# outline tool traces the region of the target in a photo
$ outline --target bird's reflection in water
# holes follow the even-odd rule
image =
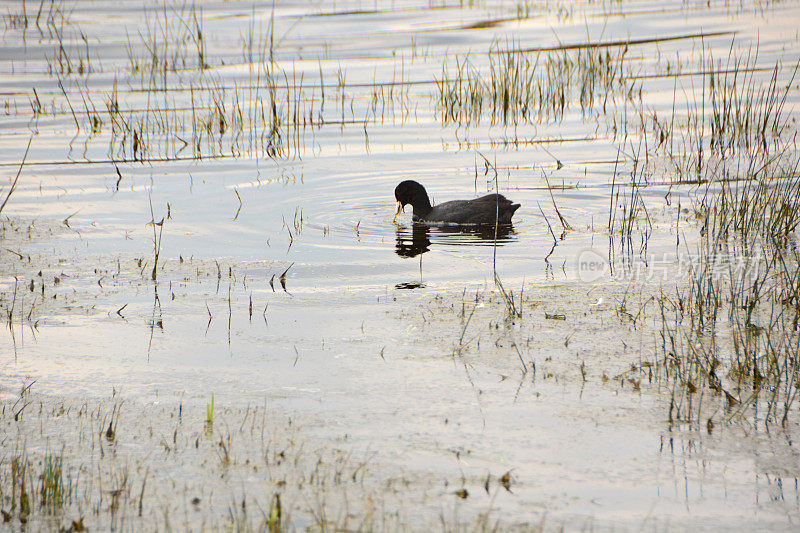
[[[461,245],[468,246],[472,245],[481,246],[492,245],[496,240],[499,247],[516,239],[516,234],[512,225],[498,225],[496,235],[494,226],[434,226],[425,224],[415,223],[410,226],[398,226],[396,230],[396,254],[402,257],[415,257],[428,251],[434,245]]]
[[[516,239],[516,234],[512,225],[499,225],[495,234],[495,226],[435,226],[418,223],[414,223],[409,226],[398,226],[396,230],[396,240],[395,253],[400,256],[406,258],[420,257],[420,282],[400,283],[394,286],[398,289],[407,289],[422,288],[426,286],[422,279],[422,254],[429,251],[431,247],[439,245],[490,246],[496,242],[499,247]]]
[[[430,247],[431,243],[429,236],[430,226],[416,223],[409,228],[404,226],[399,226],[396,230],[396,246],[395,251],[398,256],[410,258],[415,257],[428,251]]]
[[[425,288],[426,284],[422,282],[405,282],[401,283],[395,284],[395,288],[401,290],[407,290],[421,288]]]

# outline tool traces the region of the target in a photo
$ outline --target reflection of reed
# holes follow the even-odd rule
[[[414,257],[428,251],[433,244],[464,245],[476,245],[483,246],[493,244],[495,240],[495,227],[485,225],[477,226],[434,226],[426,224],[415,223],[410,226],[398,226],[396,230],[396,245],[395,250],[396,254],[402,257]],[[516,234],[512,225],[499,225],[497,229],[496,239],[497,245],[501,246],[508,242],[516,240]]]

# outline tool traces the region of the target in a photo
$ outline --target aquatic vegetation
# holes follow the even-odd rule
[[[212,428],[214,420],[214,395],[212,392],[210,402],[206,406],[206,417],[205,421],[208,428]]]
[[[800,517],[797,493],[798,297],[797,29],[798,2],[666,0],[655,10],[631,1],[481,1],[297,3],[196,2],[151,4],[46,1],[12,3],[0,17],[3,64],[0,248],[0,375],[0,511],[6,527],[31,530],[226,529],[247,531],[440,529],[449,530],[690,528],[700,520],[723,528],[782,529]],[[391,224],[391,191],[412,177],[445,200],[501,194],[519,203],[512,227],[457,230]]]
[[[662,332],[659,346],[666,378],[672,383],[674,405],[670,415],[677,420],[698,424],[704,415],[709,420],[724,414],[726,420],[741,418],[764,424],[786,424],[797,396],[800,356],[797,352],[800,308],[797,304],[799,259],[793,243],[795,230],[800,222],[798,206],[800,195],[796,180],[754,177],[743,184],[724,182],[719,193],[707,193],[700,205],[704,236],[698,257],[692,266],[689,287],[662,299]],[[713,402],[691,401],[705,389],[720,400],[717,406]]]
[[[553,50],[529,51],[512,46],[501,47],[496,43],[487,53],[488,65],[484,68],[475,65],[469,56],[454,59],[455,64],[443,63],[441,76],[436,79],[437,93],[437,109],[444,124],[479,124],[481,120],[487,120],[492,124],[509,125],[534,122],[561,122],[566,112],[577,105],[583,115],[590,115],[596,104],[605,112],[608,104],[617,98],[630,98],[635,91],[629,64],[626,60],[627,46],[570,49],[566,47]]]

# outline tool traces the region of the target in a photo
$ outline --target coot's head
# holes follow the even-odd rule
[[[395,198],[401,205],[403,207],[408,204],[414,204],[415,200],[423,198],[427,200],[427,194],[423,186],[418,182],[411,180],[406,180],[398,184],[395,190]]]
[[[417,209],[430,209],[430,204],[427,193],[423,186],[417,182],[412,180],[404,180],[396,186],[394,194],[397,201],[397,211],[395,216],[395,220],[406,205],[410,204]]]

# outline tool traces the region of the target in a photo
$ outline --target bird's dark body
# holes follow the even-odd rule
[[[519,204],[513,204],[501,194],[490,194],[485,196],[471,200],[459,200],[449,201],[432,207],[430,211],[422,216],[417,215],[416,210],[413,217],[414,221],[456,224],[494,224],[496,220],[502,224],[510,223],[511,219]]]
[[[471,225],[504,224],[510,224],[515,211],[519,208],[521,204],[515,204],[500,194],[490,194],[471,200],[458,200],[450,201],[431,207],[427,193],[422,185],[412,180],[408,180],[400,183],[395,190],[395,196],[398,202],[403,206],[411,204],[413,208],[413,220],[419,222],[446,224],[467,224]]]

